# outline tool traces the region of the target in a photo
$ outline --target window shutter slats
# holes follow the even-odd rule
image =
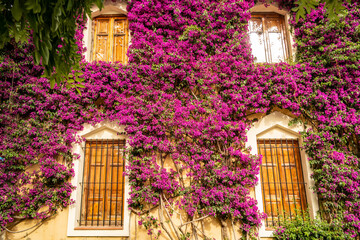
[[[81,206],[81,212],[79,222],[79,227],[94,227],[98,228],[105,227],[113,227],[121,228],[123,223],[123,204],[124,198],[123,194],[124,178],[123,174],[124,168],[124,149],[125,141],[121,140],[92,140],[86,142],[86,147],[83,182],[82,181],[83,191]]]
[[[113,17],[109,16],[109,17],[94,18],[94,41],[93,56],[93,60],[98,61],[109,61],[113,62],[117,61],[123,64],[127,63],[127,58],[126,54],[128,49],[129,39],[128,21],[126,17]]]
[[[298,141],[291,139],[276,139],[262,140],[258,140],[258,148],[259,154],[263,156],[261,168],[261,175],[262,191],[264,206],[264,212],[269,216],[266,220],[266,227],[272,227],[277,225],[280,215],[286,214],[292,217],[299,211],[304,211],[307,205],[306,202],[305,186],[301,164],[301,161]]]

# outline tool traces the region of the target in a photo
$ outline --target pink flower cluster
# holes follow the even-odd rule
[[[305,146],[314,174],[315,188],[325,213],[335,213],[329,217],[343,216],[344,228],[349,234],[356,236],[360,230],[359,162],[360,142],[360,56],[359,5],[354,1],[345,5],[349,12],[338,24],[327,21],[322,5],[297,23],[291,18],[297,49],[297,64],[254,64],[249,41],[247,25],[250,18],[249,10],[254,4],[253,0],[202,1],[188,0],[131,0],[128,5],[129,18],[132,41],[129,51],[129,63],[124,66],[117,63],[97,62],[81,62],[81,70],[72,71],[70,78],[78,76],[84,80],[80,96],[75,89],[57,85],[51,90],[47,79],[41,78],[42,68],[34,65],[30,55],[33,45],[10,45],[1,57],[0,113],[0,195],[3,203],[0,207],[0,225],[4,226],[13,221],[13,216],[46,217],[71,203],[70,194],[73,188],[67,180],[74,174],[70,164],[74,157],[71,151],[71,144],[82,140],[75,135],[87,123],[93,124],[106,120],[114,121],[126,127],[130,145],[127,172],[131,183],[130,206],[135,209],[142,209],[147,205],[157,206],[165,197],[172,204],[184,209],[189,216],[208,215],[223,219],[232,218],[245,232],[259,227],[264,216],[257,207],[256,200],[250,197],[249,189],[257,184],[261,157],[248,154],[245,147],[246,133],[250,126],[249,114],[270,112],[276,107],[289,110],[310,128],[304,134]],[[81,42],[84,24],[80,24],[76,37],[80,54],[84,49]],[[281,8],[292,9],[293,1],[279,1]],[[27,171],[34,164],[40,164],[39,171]],[[38,213],[43,206],[49,206],[49,212]]]

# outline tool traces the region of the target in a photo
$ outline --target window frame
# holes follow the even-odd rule
[[[251,17],[249,21],[249,41],[251,46],[250,33],[251,33],[250,28],[250,23],[251,19],[256,18],[261,18],[262,22],[263,29],[266,27],[264,18],[279,18],[281,25],[281,36],[282,40],[284,57],[284,61],[276,62],[269,62],[271,55],[271,50],[270,46],[268,33],[267,28],[262,35],[265,37],[264,41],[265,47],[265,54],[266,62],[255,62],[259,64],[264,63],[271,64],[283,62],[287,62],[292,59],[292,55],[293,51],[291,41],[292,43],[292,36],[290,32],[288,21],[288,14],[283,14],[284,11],[280,11],[274,6],[267,7],[260,5],[254,7],[251,11]],[[255,59],[255,57],[257,56],[253,55]]]
[[[126,143],[124,139],[90,139],[85,141],[84,145],[85,145],[83,166],[83,180],[81,183],[81,198],[79,220],[79,225],[76,229],[118,230],[123,230],[124,210],[124,184],[125,178],[119,170],[121,168],[125,171],[125,158],[124,151]],[[122,224],[118,226],[109,225],[104,223],[111,221],[111,205],[113,201],[111,197],[112,191],[116,189],[115,205],[116,206],[120,203],[121,209],[121,216],[119,217],[115,214],[115,223],[118,221]],[[98,198],[98,204],[100,203],[104,209],[100,211],[100,207],[98,205],[98,210],[96,215],[92,212],[92,220],[81,219],[83,217],[88,218],[88,213],[82,216],[82,211],[86,212],[87,206],[91,202],[90,198]],[[114,180],[111,174],[114,170],[113,166],[114,164],[114,157],[109,158],[109,149],[114,148],[117,146],[118,161],[119,159],[119,153],[123,154],[122,157],[122,164],[115,164],[116,168],[115,173],[117,180],[122,179],[119,186],[119,181],[113,181]],[[94,157],[95,169],[91,170],[91,154],[94,150],[96,152],[99,148],[101,153],[100,158],[100,164]],[[104,190],[103,195],[100,191],[100,185],[98,181],[95,181],[97,174],[98,174],[101,182],[105,178]],[[99,219],[100,213],[106,216],[108,212],[105,210],[109,210],[110,219]],[[110,192],[107,192],[106,184],[111,185]],[[99,196],[95,197],[96,188],[100,192]],[[98,166],[104,166],[106,169],[98,169]],[[110,198],[110,206],[107,205],[107,199]],[[93,172],[94,174],[94,179],[90,179]],[[104,202],[100,201],[101,197],[104,197]],[[122,198],[119,203],[117,198]],[[91,193],[91,189],[95,189],[95,191]],[[94,207],[95,203],[94,201],[91,206]],[[88,225],[88,221],[92,221],[90,225]],[[88,191],[84,186],[87,184]],[[116,207],[115,206],[115,212],[119,209]],[[117,190],[121,188],[120,194]],[[113,189],[114,182],[116,185]],[[106,197],[108,193],[110,197]],[[81,225],[83,221],[85,225]],[[113,149],[111,156],[114,153]],[[87,159],[87,154],[88,156],[90,159]],[[102,222],[102,225],[98,224]],[[110,174],[105,174],[107,172]]]
[[[91,22],[91,32],[90,57],[91,61],[99,61],[97,60],[96,59],[96,40],[97,34],[102,35],[101,33],[98,33],[97,28],[98,28],[97,24],[98,20],[107,19],[109,19],[109,30],[108,37],[109,39],[107,45],[108,53],[110,53],[110,56],[105,57],[107,58],[106,62],[114,62],[114,43],[114,39],[116,35],[120,35],[120,33],[115,33],[114,30],[114,25],[116,20],[125,20],[125,29],[128,29],[127,30],[124,34],[125,38],[124,40],[126,47],[125,45],[125,50],[123,58],[124,58],[124,62],[118,61],[115,62],[119,62],[122,64],[127,64],[128,60],[127,54],[129,46],[130,38],[129,24],[127,16],[124,14],[102,14],[93,18]]]
[[[82,187],[79,183],[83,182],[84,164],[85,157],[84,156],[85,140],[84,142],[73,144],[72,153],[79,156],[79,158],[73,161],[74,167],[73,167],[75,174],[71,181],[71,183],[77,188],[72,192],[71,197],[75,202],[74,204],[69,206],[67,236],[72,237],[78,236],[79,237],[90,237],[95,236],[112,237],[116,236],[119,237],[128,237],[130,232],[130,212],[128,208],[128,202],[130,189],[128,176],[125,175],[123,194],[124,198],[123,203],[123,224],[122,228],[104,228],[99,225],[99,228],[95,227],[84,228],[79,226],[79,220],[81,212],[81,201]],[[127,137],[122,126],[118,126],[117,124],[105,121],[105,122],[92,126],[86,123],[83,130],[77,134],[87,140],[103,139],[116,140],[125,140],[125,147],[128,148],[129,146],[127,141]],[[127,162],[126,155],[124,159],[126,166]]]
[[[94,61],[93,58],[93,53],[92,53],[94,33],[93,30],[93,20],[94,18],[104,16],[102,17],[111,16],[122,16],[127,18],[128,13],[127,10],[127,2],[122,1],[118,1],[114,2],[110,1],[105,3],[104,2],[104,6],[101,10],[95,5],[94,4],[91,8],[91,18],[88,17],[87,20],[86,25],[83,32],[84,37],[83,38],[83,44],[85,48],[85,50],[83,53],[85,60],[89,62]],[[128,44],[127,48],[129,48],[131,44],[131,37],[130,30],[128,30],[128,35],[127,33],[128,40]]]
[[[246,146],[251,148],[250,154],[258,155],[257,140],[263,138],[263,139],[276,138],[278,139],[283,138],[297,138],[300,148],[302,145],[302,139],[299,132],[306,130],[303,125],[297,124],[289,126],[290,121],[294,118],[277,111],[275,111],[270,114],[265,116],[254,115],[252,119],[260,119],[254,123],[247,133],[247,140]],[[311,189],[314,185],[314,181],[310,177],[312,172],[306,155],[302,148],[300,152],[304,180],[306,184],[306,198],[311,218],[315,218],[319,208],[317,196]],[[257,206],[260,212],[264,212],[264,205],[260,172],[259,173],[258,178],[259,180],[254,189],[254,196],[257,201]],[[259,237],[273,237],[273,233],[274,229],[266,228],[265,225],[265,221],[262,221],[262,225],[259,230]],[[268,137],[271,133],[272,137]]]
[[[299,139],[289,136],[286,138],[268,138],[258,137],[257,140],[258,154],[262,156],[262,163],[260,167],[260,182],[262,186],[262,195],[264,208],[263,211],[266,212],[269,210],[270,214],[265,221],[265,230],[272,230],[278,226],[277,222],[278,216],[282,216],[282,213],[277,210],[283,208],[283,211],[291,217],[297,214],[297,210],[302,211],[306,211],[308,206],[306,192],[307,185],[304,181],[304,171],[302,165],[301,152],[300,150]],[[289,200],[286,202],[286,198],[289,199],[292,197],[295,202],[295,195],[299,196],[300,204],[295,204],[295,208],[293,211]],[[268,203],[271,208],[266,210],[266,204],[264,200],[265,196],[269,197]],[[291,165],[290,159],[293,159],[294,166]],[[272,189],[274,190],[274,194],[270,194]],[[274,212],[273,205],[276,209],[277,213]],[[298,194],[294,193],[297,187]],[[287,155],[283,152],[287,150]],[[285,162],[286,157],[289,162]],[[294,176],[296,181],[293,181]],[[280,142],[281,147],[278,146]],[[275,155],[279,155],[283,157],[280,157]],[[268,191],[264,190],[268,188]],[[275,196],[275,199],[271,199]],[[271,153],[269,154],[269,149]]]

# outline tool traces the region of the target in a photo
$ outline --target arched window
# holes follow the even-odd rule
[[[255,197],[258,202],[259,209],[268,215],[259,231],[260,237],[271,237],[274,228],[278,226],[279,217],[284,214],[292,218],[296,214],[309,209],[311,217],[314,217],[318,209],[318,203],[315,194],[310,190],[314,182],[310,179],[311,171],[304,152],[301,148],[302,142],[300,131],[304,131],[304,126],[300,124],[289,126],[289,122],[293,119],[291,117],[282,113],[276,111],[259,119],[249,130],[247,134],[248,141],[247,146],[251,147],[251,154],[262,155],[262,163],[260,167],[259,182],[255,189]]]
[[[77,134],[85,138],[85,142],[74,145],[73,153],[79,155],[79,159],[74,161],[74,167],[75,175],[71,182],[76,188],[71,197],[75,201],[74,205],[70,206],[68,221],[68,236],[129,236],[129,213],[126,199],[128,198],[129,186],[128,179],[124,174],[126,158],[125,155],[126,137],[123,127],[119,126],[115,123],[105,121],[95,126],[85,125],[83,130]]]

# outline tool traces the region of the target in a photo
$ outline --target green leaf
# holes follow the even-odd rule
[[[59,24],[59,18],[57,17],[55,18],[54,16],[52,20],[51,30],[52,32],[56,32],[57,28],[58,30]]]
[[[298,22],[301,16],[302,19],[305,19],[305,12],[303,8],[302,8],[298,10],[296,14],[296,21]]]
[[[25,6],[26,10],[31,10],[35,7],[36,3],[35,0],[28,0],[25,2]]]
[[[313,0],[298,0],[294,3],[299,6],[292,8],[292,11],[296,12],[296,20],[297,22],[300,18],[305,19],[305,10],[308,14],[309,13],[314,9],[318,6],[318,2]]]
[[[49,61],[49,49],[47,47],[43,46],[44,47],[40,48],[40,52],[42,57],[43,57],[42,61],[47,65]]]
[[[75,86],[80,88],[84,88],[86,87],[82,84],[75,84]]]
[[[35,57],[34,61],[35,59],[35,64],[39,64],[40,60],[40,55],[38,51],[35,51],[34,54],[34,59]]]
[[[12,15],[16,21],[20,21],[22,14],[22,9],[20,5],[19,0],[15,0],[14,3],[14,4],[11,10]]]
[[[33,12],[36,13],[40,13],[41,11],[41,6],[38,2],[37,0],[36,3],[33,9]]]
[[[53,89],[55,84],[55,79],[56,78],[52,77],[50,79],[50,85],[51,89]]]
[[[96,0],[95,5],[96,3],[97,7],[101,10],[103,6],[103,0]]]
[[[73,1],[71,0],[69,0],[67,6],[66,10],[69,11],[70,11],[73,5]]]

